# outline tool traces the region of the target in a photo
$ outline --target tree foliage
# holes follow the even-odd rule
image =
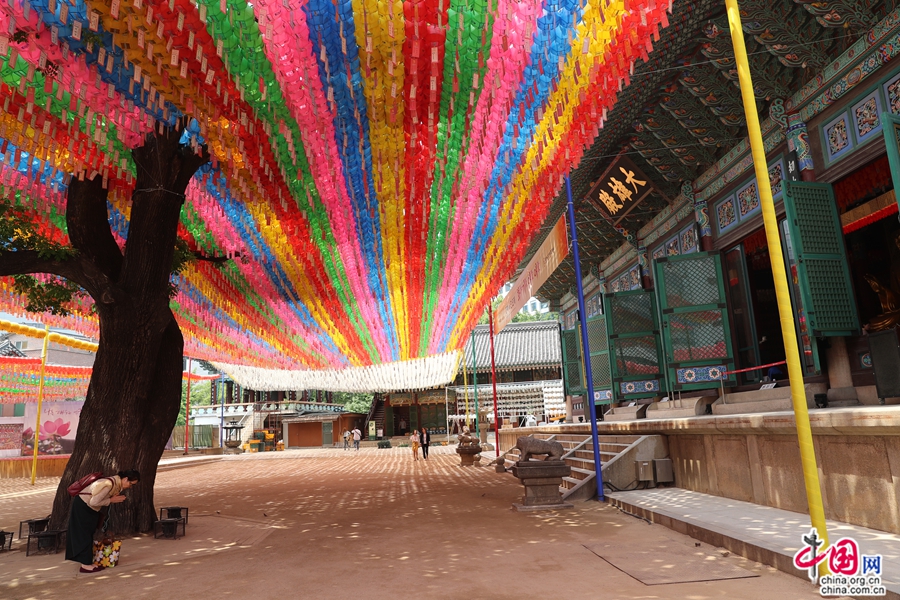
[[[190,389],[190,404],[192,407],[201,406],[208,406],[212,404],[211,391],[211,381],[192,381]],[[187,389],[188,391],[187,381],[183,381],[182,385],[181,404],[176,426],[183,426],[185,423],[185,418],[187,402]]]
[[[356,393],[336,392],[332,394],[334,402],[338,404],[343,404],[346,411],[350,412],[354,412],[367,414],[371,407],[374,398],[372,394],[362,393]]]
[[[515,323],[522,322],[530,322],[539,321],[558,320],[558,313],[552,311],[545,313],[537,313],[531,314],[524,311],[519,311],[513,318],[511,322]],[[489,314],[487,308],[478,321],[479,325],[489,324]],[[502,301],[502,298],[498,297],[492,300],[491,307],[495,314],[498,307]]]

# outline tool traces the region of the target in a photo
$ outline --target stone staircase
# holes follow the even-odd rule
[[[662,458],[668,455],[664,438],[660,436],[618,435],[599,435],[599,452],[605,481],[609,480],[616,487],[625,488],[633,482],[634,468],[633,461],[651,458]],[[596,496],[594,455],[591,434],[543,434],[539,433],[534,436],[539,439],[559,441],[565,450],[564,460],[572,469],[571,475],[563,478],[561,489],[564,501],[588,500]],[[506,467],[510,467],[518,460],[519,450],[514,448],[506,453]]]
[[[364,425],[363,433],[366,438],[368,437],[368,423],[373,420],[376,424],[376,430],[386,431],[385,424],[385,412],[386,412],[384,396],[380,394],[376,394],[373,400],[373,405],[370,411],[370,413]]]

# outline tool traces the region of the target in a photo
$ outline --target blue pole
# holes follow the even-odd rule
[[[586,313],[579,250],[575,220],[575,213],[571,188],[570,180],[567,175],[565,180],[568,203],[568,210],[572,239],[574,267],[576,277],[583,352],[585,374],[587,386],[588,405],[590,410],[590,416],[594,461],[595,466],[597,495],[599,501],[605,501],[602,476],[602,464],[600,459],[596,409],[594,398],[594,393],[586,319]]]

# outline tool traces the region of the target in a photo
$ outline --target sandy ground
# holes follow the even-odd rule
[[[406,448],[386,450],[308,450],[243,456],[158,474],[156,506],[183,505],[191,508],[186,537],[178,539],[125,538],[121,565],[96,575],[77,574],[78,566],[63,560],[63,554],[25,557],[24,548],[17,540],[12,553],[0,554],[0,598],[215,598],[417,598],[516,599],[520,598],[689,599],[810,599],[820,597],[809,583],[627,515],[599,502],[580,503],[567,512],[517,513],[510,504],[521,499],[522,487],[511,475],[495,473],[492,468],[461,468],[449,448],[434,448],[431,460],[414,462]],[[647,585],[596,555],[604,548],[665,551],[653,571],[699,578],[721,567],[743,575],[742,579]],[[48,478],[32,488],[27,480],[0,480],[0,528],[18,529],[19,520],[48,514],[56,482]]]

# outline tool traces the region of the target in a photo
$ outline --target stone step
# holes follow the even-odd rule
[[[570,457],[566,459],[567,464],[570,464],[573,468],[578,467],[583,468],[592,469],[594,465],[594,461],[591,459],[586,459]]]
[[[785,381],[784,385],[767,390],[761,389],[725,394],[724,400],[719,400],[716,404],[723,404],[752,403],[787,399],[790,402],[791,392],[790,388]],[[809,384],[804,384],[808,406],[815,406],[814,401],[814,395],[820,393],[824,394],[827,393],[827,386],[823,383]]]
[[[581,479],[577,479],[572,477],[562,477],[562,483],[560,487],[564,489],[572,489],[580,483]]]
[[[713,415],[747,414],[746,413],[767,412],[788,411],[792,410],[792,403],[790,398],[778,399],[751,402],[747,401],[723,404],[713,404]]]
[[[595,473],[591,470],[574,467],[571,467],[572,471],[572,476],[578,480],[582,480]]]

